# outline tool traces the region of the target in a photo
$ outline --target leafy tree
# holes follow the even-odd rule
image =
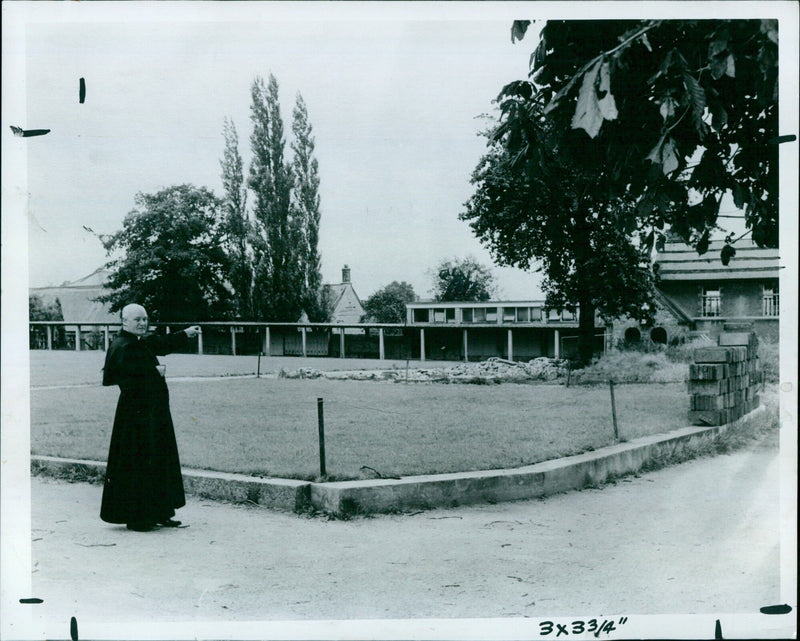
[[[229,261],[222,247],[224,230],[221,201],[207,188],[185,184],[165,188],[153,194],[136,193],[135,208],[123,219],[123,228],[112,235],[100,237],[108,254],[122,253],[122,257],[108,261],[107,266],[112,272],[107,285],[113,291],[97,300],[110,303],[111,311],[119,311],[128,303],[136,302],[146,307],[153,321],[168,322],[226,319],[230,312],[230,293],[225,284]]]
[[[261,320],[296,322],[302,313],[305,294],[302,256],[297,253],[303,246],[302,220],[292,208],[291,195],[294,180],[291,168],[284,160],[285,143],[283,123],[280,111],[278,82],[271,74],[267,87],[260,76],[255,79],[251,88],[251,119],[253,126],[251,137],[252,156],[248,186],[254,191],[254,232],[251,237],[255,263],[254,297],[256,317]]]
[[[243,164],[238,148],[238,135],[233,121],[226,118],[223,125],[223,134],[225,142],[224,156],[220,162],[222,171],[222,181],[225,195],[223,202],[224,214],[225,248],[230,261],[229,280],[234,292],[233,299],[235,317],[249,321],[254,318],[252,294],[253,278],[252,261],[249,250],[249,237],[251,233],[251,226],[246,209],[247,190],[244,185]]]
[[[509,154],[505,136],[490,142],[490,150],[471,177],[476,190],[460,217],[468,221],[475,234],[490,250],[496,262],[529,270],[536,262],[544,275],[542,284],[548,308],[578,310],[580,331],[579,358],[584,363],[591,361],[596,311],[609,318],[625,315],[641,319],[650,319],[655,308],[653,297],[653,276],[649,266],[649,253],[631,240],[637,225],[635,205],[619,199],[604,204],[593,196],[591,179],[568,165],[560,165],[557,153],[548,155],[548,172],[530,173]]]
[[[45,321],[49,320],[60,321],[64,320],[60,301],[57,297],[51,301],[45,302],[41,296],[37,294],[31,294],[29,297],[29,321]]]
[[[309,317],[310,322],[330,322],[332,318],[335,307],[335,302],[330,285],[322,285],[317,300],[317,317]]]
[[[404,323],[406,319],[406,304],[417,300],[412,286],[405,281],[401,282],[394,281],[374,293],[364,302],[363,307],[365,311],[360,322],[397,323]]]
[[[526,267],[538,259],[544,274],[548,305],[580,308],[580,360],[589,361],[595,311],[609,317],[626,314],[647,320],[653,308],[647,256],[670,232],[695,245],[700,253],[707,251],[710,231],[715,227],[722,195],[730,191],[736,205],[744,207],[757,244],[777,243],[777,150],[770,143],[777,133],[777,33],[774,21],[547,21],[530,62],[530,79],[511,82],[499,93],[500,123],[488,134],[490,150],[472,176],[477,189],[462,215],[500,263]],[[517,21],[512,28],[512,40],[523,38],[530,21]],[[729,245],[721,257],[728,261],[736,251]]]
[[[547,21],[531,60],[531,80],[512,82],[499,95],[509,153],[534,173],[543,162],[542,141],[525,126],[525,108],[542,108],[553,130],[545,145],[556,146],[566,162],[594,176],[598,201],[630,196],[636,200],[638,218],[649,223],[657,241],[666,226],[704,253],[717,220],[722,195],[730,193],[736,206],[745,210],[745,222],[758,246],[778,246],[778,136],[777,125],[778,73],[778,25],[776,20],[615,20],[611,21]],[[530,21],[517,21],[512,28],[512,40],[523,37]],[[726,263],[735,253],[730,245],[721,256]]]
[[[314,156],[315,142],[305,103],[302,97],[298,92],[293,113],[292,130],[295,137],[291,145],[293,152],[292,168],[295,179],[293,194],[294,208],[302,229],[302,243],[300,251],[304,271],[303,276],[303,284],[305,295],[303,306],[312,322],[324,322],[330,319],[321,297],[322,293],[321,261],[318,249],[320,217],[320,208],[318,162]]]
[[[480,264],[472,257],[461,259],[443,260],[432,270],[433,282],[433,293],[436,301],[482,301],[489,300],[494,293],[496,289],[494,276],[489,268]]]

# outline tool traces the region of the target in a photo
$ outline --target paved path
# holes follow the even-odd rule
[[[177,514],[190,528],[139,534],[99,521],[100,487],[34,478],[32,496],[34,595],[44,599],[48,618],[106,621],[150,620],[155,621],[369,618],[470,617],[742,612],[757,612],[762,605],[779,603],[778,448],[770,441],[730,455],[701,459],[622,481],[614,485],[537,500],[344,521],[305,517],[193,499]]]

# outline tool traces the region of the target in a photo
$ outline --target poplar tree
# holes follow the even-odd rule
[[[294,177],[293,204],[301,231],[302,229],[299,251],[303,266],[303,286],[305,293],[303,305],[310,321],[323,322],[329,320],[329,314],[322,300],[321,263],[318,247],[320,218],[320,208],[318,162],[314,156],[315,142],[306,106],[301,94],[297,93],[293,115],[292,130],[295,137],[291,145],[293,156],[292,164]]]
[[[245,320],[252,320],[254,316],[252,293],[253,283],[253,272],[249,246],[249,236],[252,228],[246,209],[247,191],[244,181],[242,160],[238,147],[238,135],[233,121],[226,118],[223,125],[223,134],[225,142],[224,155],[220,162],[222,170],[221,176],[224,190],[223,206],[224,216],[225,244],[230,263],[229,281],[234,291],[234,312],[236,317]]]
[[[304,294],[302,261],[295,250],[301,245],[302,229],[298,216],[293,211],[291,199],[293,176],[291,168],[284,159],[285,141],[283,123],[280,112],[278,83],[271,73],[267,86],[261,77],[256,77],[251,88],[251,119],[253,126],[251,137],[252,155],[248,184],[254,195],[254,231],[252,238],[254,257],[254,305],[257,319],[285,322],[296,322],[301,314]]]

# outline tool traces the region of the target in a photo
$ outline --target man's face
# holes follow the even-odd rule
[[[148,316],[146,311],[141,306],[130,306],[123,310],[122,319],[122,328],[126,331],[137,336],[144,336],[147,331],[148,325]]]

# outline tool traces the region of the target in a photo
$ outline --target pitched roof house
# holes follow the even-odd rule
[[[333,306],[333,310],[331,322],[345,324],[358,323],[365,312],[362,304],[351,283],[351,269],[345,264],[342,270],[342,282],[338,284],[326,284],[325,287],[330,293]]]
[[[708,251],[700,256],[694,248],[682,243],[667,243],[662,251],[658,252],[654,261],[654,270],[658,273],[659,279],[656,295],[659,309],[655,326],[649,329],[650,339],[664,343],[667,337],[681,332],[707,336],[713,339],[720,333],[725,322],[735,321],[751,323],[758,334],[772,341],[778,341],[780,256],[778,249],[761,248],[751,241],[743,240],[735,244],[736,255],[725,266],[720,258],[723,241],[712,241]],[[635,331],[640,331],[631,322],[621,325],[627,337],[635,338]]]

